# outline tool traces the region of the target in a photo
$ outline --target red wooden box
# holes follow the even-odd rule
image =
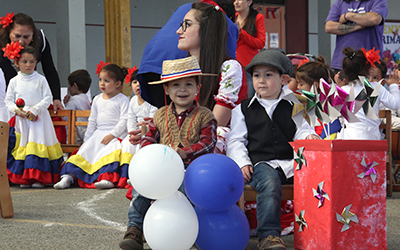
[[[294,243],[295,249],[381,249],[387,249],[386,206],[386,159],[387,141],[360,140],[299,140],[291,143],[296,153],[304,146],[303,154],[307,164],[294,172],[294,210],[296,218],[295,224]],[[318,196],[324,194],[325,191],[329,199],[324,195],[322,205],[318,207],[321,200]],[[367,172],[362,166],[363,159],[366,167],[371,169]],[[322,192],[317,187],[323,182]],[[374,183],[372,176],[376,177]],[[344,212],[345,207],[349,208]]]

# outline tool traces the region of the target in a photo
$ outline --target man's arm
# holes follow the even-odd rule
[[[325,32],[329,34],[342,35],[343,35],[354,32],[360,30],[362,30],[364,27],[358,24],[352,23],[342,23],[331,21],[327,21],[325,24]],[[347,14],[346,17],[347,19]]]
[[[358,13],[348,12],[342,15],[344,19],[348,22],[353,22],[360,25],[364,27],[368,27],[380,25],[383,19],[383,17],[379,14],[375,12],[362,13]]]

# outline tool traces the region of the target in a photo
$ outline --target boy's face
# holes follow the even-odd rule
[[[19,68],[22,73],[27,74],[31,74],[35,69],[36,63],[37,63],[36,59],[33,54],[27,53],[23,53],[18,60],[15,60],[15,65]]]
[[[74,85],[68,85],[68,90],[71,96],[73,96],[79,94],[79,90],[77,84],[75,83],[72,84]]]
[[[135,80],[134,79],[131,83],[132,90],[135,95],[140,96],[140,85],[139,81]]]
[[[287,81],[290,77],[287,75],[280,75],[278,70],[274,68],[268,66],[262,65],[254,66],[252,76],[254,88],[256,92],[260,95],[262,99],[273,100],[277,99],[280,95],[282,87]]]
[[[370,72],[369,81],[372,82],[378,82],[383,78],[381,74],[381,71],[377,68],[379,67],[371,67]]]
[[[201,85],[197,85],[194,77],[187,77],[179,79],[170,81],[164,85],[166,93],[171,99],[173,101],[178,112],[181,112],[191,107],[196,96],[199,91]]]

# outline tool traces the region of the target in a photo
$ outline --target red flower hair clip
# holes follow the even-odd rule
[[[13,20],[12,20],[14,15],[13,11],[10,15],[10,13],[6,14],[6,16],[2,17],[0,17],[0,24],[4,25],[2,27],[4,28],[8,26],[9,24],[13,22]]]
[[[364,55],[369,63],[370,63],[372,67],[377,67],[375,66],[375,62],[377,62],[381,63],[380,60],[380,56],[379,54],[380,50],[375,51],[375,47],[372,47],[374,48],[368,51],[367,52],[364,48],[360,49],[363,51]]]
[[[306,58],[302,60],[301,60],[298,65],[297,68],[298,68],[304,64],[309,62],[311,61],[307,58]]]
[[[129,83],[132,75],[137,69],[137,66],[132,67],[134,68],[129,68],[128,71],[128,73],[126,77],[125,78],[125,82]]]
[[[19,52],[23,49],[23,46],[20,45],[19,41],[15,42],[12,41],[11,44],[7,44],[6,47],[2,48],[2,49],[4,52],[3,56],[6,57],[8,57],[10,59],[18,59],[20,56]]]
[[[95,75],[96,73],[99,78],[99,74],[103,67],[110,64],[110,62],[106,63],[104,61],[100,61],[99,65],[98,63],[97,66],[96,72]]]

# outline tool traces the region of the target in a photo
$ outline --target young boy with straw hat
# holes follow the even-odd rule
[[[165,93],[169,96],[172,101],[170,105],[158,109],[149,125],[149,130],[139,144],[143,147],[155,143],[160,143],[172,147],[181,157],[186,167],[196,158],[204,154],[213,152],[216,142],[216,134],[217,122],[213,114],[209,109],[199,106],[195,99],[201,87],[200,80],[203,75],[218,76],[214,74],[206,74],[201,72],[197,58],[193,56],[187,58],[163,61],[161,80],[148,84],[164,84]],[[128,228],[123,239],[119,245],[121,249],[130,250],[143,249],[143,222],[144,216],[150,205],[150,200],[142,196],[133,189],[132,196],[133,197],[128,215],[129,219]]]

